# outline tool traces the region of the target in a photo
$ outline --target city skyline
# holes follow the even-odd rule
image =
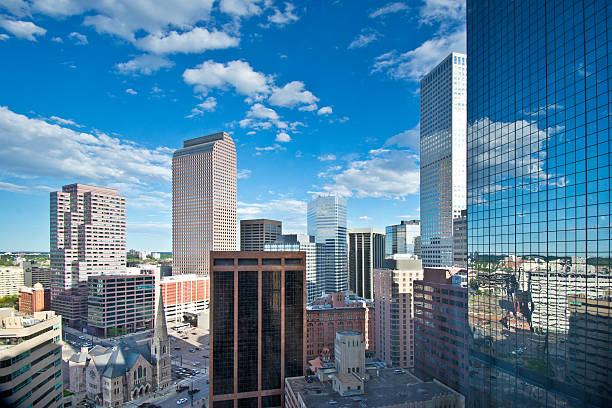
[[[349,227],[384,227],[406,219],[418,218],[418,130],[418,78],[451,51],[465,52],[463,7],[441,7],[430,1],[392,8],[385,1],[373,2],[367,7],[350,2],[323,4],[273,2],[253,1],[256,7],[234,10],[215,2],[211,11],[178,9],[173,13],[143,16],[147,10],[91,9],[86,11],[66,1],[67,8],[50,11],[36,0],[19,7],[0,6],[0,50],[12,63],[1,66],[0,137],[5,147],[0,154],[0,209],[15,215],[4,222],[7,235],[0,238],[0,250],[28,250],[47,251],[48,221],[42,197],[59,186],[78,182],[114,188],[127,197],[127,247],[170,252],[170,228],[170,156],[183,140],[219,131],[232,132],[238,151],[238,217],[283,219],[285,233],[304,233],[306,204],[314,193],[336,190],[349,196]],[[214,49],[202,49],[214,43],[214,33],[232,38],[238,45]],[[107,17],[128,23],[121,34],[100,22]],[[218,73],[215,84],[204,85],[198,75],[208,69]],[[304,39],[303,31],[309,26],[321,27],[310,34]],[[25,31],[16,31],[14,22],[27,22]],[[355,103],[373,97],[385,104]],[[202,11],[201,22],[191,19]]]

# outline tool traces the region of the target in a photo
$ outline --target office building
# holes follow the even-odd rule
[[[0,406],[21,408],[32,407],[46,407],[61,408],[63,388],[61,350],[60,342],[62,337],[62,318],[51,311],[37,312],[32,315],[24,315],[10,308],[2,308],[0,314]]]
[[[340,196],[331,195],[314,197],[308,204],[307,211],[307,221],[308,235],[315,236],[315,242],[324,245],[323,252],[323,257],[325,261],[323,274],[325,283],[324,287],[325,293],[343,292],[348,290],[347,239],[347,223],[346,200]]]
[[[187,313],[197,314],[208,311],[209,307],[209,278],[199,275],[176,275],[174,276],[162,277],[160,283],[160,293],[164,302],[166,320],[171,322],[178,323],[183,322],[184,315]]]
[[[18,306],[21,313],[28,315],[32,315],[37,312],[49,310],[50,304],[50,289],[43,287],[40,283],[36,283],[33,287],[27,287],[23,286],[19,290]]]
[[[287,234],[277,236],[275,243],[267,243],[263,246],[265,251],[304,251],[306,254],[306,266],[307,302],[311,302],[321,295],[325,292],[324,285],[325,260],[324,257],[324,244],[316,243],[313,236],[302,234]]]
[[[20,287],[24,286],[24,268],[21,266],[0,266],[0,297],[18,295],[18,291]]]
[[[263,251],[265,243],[271,243],[275,242],[277,237],[282,234],[282,222],[280,221],[264,219],[253,219],[251,220],[240,220],[240,247],[241,251]]]
[[[51,280],[51,269],[47,266],[43,266],[39,265],[32,261],[23,261],[22,265],[24,269],[24,285],[28,287],[33,287],[36,283],[40,283],[46,288],[50,288]]]
[[[305,252],[264,252],[212,251],[211,255],[210,368],[210,403],[213,408],[232,408],[235,403],[240,407],[281,407],[285,377],[304,375],[305,365],[305,302],[306,298],[305,271]]]
[[[376,357],[383,361],[389,366],[405,368],[412,368],[414,364],[414,323],[413,300],[413,282],[423,278],[422,262],[413,256],[405,255],[396,255],[385,260],[383,268],[374,270],[374,290],[376,333],[375,339],[376,351]]]
[[[156,280],[154,275],[146,272],[136,274],[106,275],[90,276],[88,282],[88,332],[99,337],[113,337],[152,328],[154,323],[155,287]]]
[[[348,230],[348,259],[349,289],[359,296],[369,299],[373,299],[372,269],[381,267],[385,258],[385,235],[383,231],[372,228],[357,228]]]
[[[306,306],[306,350],[307,360],[311,360],[317,357],[328,355],[333,358],[334,346],[334,340],[338,332],[345,330],[353,330],[363,334],[366,350],[373,355],[375,348],[375,324],[374,301],[362,298],[350,292],[334,293],[319,298]]]
[[[421,232],[421,255],[424,267],[453,266],[453,219],[459,216],[461,211],[466,207],[466,55],[453,52],[440,63],[420,81],[420,196]]]
[[[183,148],[174,152],[172,162],[172,202],[173,224],[172,232],[173,258],[173,275],[189,274],[208,275],[209,261],[209,252],[213,250],[235,250],[237,221],[236,212],[236,149],[232,139],[225,131],[184,141]]]
[[[457,268],[467,268],[467,210],[462,210],[459,216],[453,219],[453,265]]]
[[[406,221],[402,220],[400,224],[388,226],[385,229],[385,256],[390,256],[396,254],[407,254],[420,256],[420,220],[412,220]]]
[[[62,316],[64,323],[77,327],[84,327],[87,323],[87,277],[107,273],[120,273],[125,271],[126,261],[126,200],[116,190],[80,184],[65,185],[62,190],[50,193],[50,247],[51,287],[51,308]]]
[[[414,353],[415,357],[414,370],[415,374],[424,380],[430,381],[434,378],[463,394],[468,392],[467,382],[469,370],[468,361],[468,343],[470,336],[468,325],[467,287],[462,286],[463,282],[462,276],[467,274],[466,269],[452,268],[424,268],[423,279],[414,282]]]
[[[470,404],[481,406],[536,407],[559,407],[612,406],[608,361],[595,346],[611,350],[612,326],[601,323],[582,331],[574,319],[581,305],[601,304],[610,288],[610,123],[610,36],[612,32],[612,6],[610,2],[589,0],[538,2],[520,0],[512,2],[486,2],[467,0],[468,85],[468,247],[469,323],[473,338],[470,342]],[[606,370],[606,385],[600,386],[602,370]]]

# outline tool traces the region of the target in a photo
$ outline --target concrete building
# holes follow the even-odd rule
[[[384,269],[375,269],[374,274],[374,287],[376,334],[375,342],[376,346],[376,357],[393,367],[412,368],[414,364],[414,337],[413,282],[423,278],[422,261],[408,255],[395,255],[385,260]]]
[[[466,198],[466,99],[467,76],[465,71],[466,59],[465,54],[451,53],[420,81],[420,176],[421,254],[424,267],[453,266],[453,219],[460,216],[461,210],[467,209]]]
[[[17,295],[20,287],[24,286],[24,268],[21,266],[0,266],[0,297]]]
[[[32,287],[37,283],[41,283],[44,288],[50,288],[51,282],[51,269],[47,266],[43,266],[39,265],[34,262],[30,261],[23,261],[22,265],[24,269],[24,285],[28,287]]]
[[[385,257],[385,235],[383,231],[372,228],[356,228],[348,230],[348,270],[349,290],[353,291],[356,295],[369,299],[373,299],[372,271],[376,268],[381,268]]]
[[[267,243],[263,246],[265,251],[302,251],[306,252],[306,260],[307,302],[311,302],[324,293],[324,275],[325,271],[324,244],[316,243],[313,236],[302,234],[290,234],[286,235],[279,235],[274,243]]]
[[[26,287],[24,286],[19,289],[19,297],[18,302],[19,311],[27,315],[32,315],[36,312],[48,310],[50,306],[50,289],[45,289],[40,283],[36,283],[33,287]]]
[[[61,315],[67,325],[84,328],[87,322],[87,277],[108,273],[121,273],[125,271],[126,261],[126,200],[116,190],[80,184],[65,185],[61,192],[52,192],[50,196],[50,264],[52,276],[51,281],[51,308]]]
[[[250,220],[240,220],[240,247],[241,251],[263,251],[265,243],[271,243],[275,242],[277,237],[282,234],[282,222],[280,221],[265,219],[252,219]]]
[[[212,251],[211,256],[210,385],[210,403],[213,408],[238,406],[247,407],[281,407],[284,391],[285,377],[304,375],[305,365],[305,302],[306,298],[305,271],[305,252],[242,252],[234,251],[222,252]]]
[[[36,312],[32,315],[24,315],[10,308],[0,309],[0,406],[21,408],[32,407],[44,407],[61,408],[63,387],[61,351],[60,343],[62,335],[62,318],[51,311]]]
[[[209,277],[205,277],[201,275],[190,274],[192,275],[178,275],[166,277],[162,277],[160,283],[160,291],[165,307],[166,319],[170,322],[183,322],[184,313],[197,314],[208,311],[210,295]]]
[[[407,221],[403,220],[400,224],[388,226],[385,229],[385,256],[390,256],[396,254],[407,254],[420,256],[420,220],[411,220]]]
[[[328,352],[333,352],[336,333],[345,330],[357,331],[363,334],[367,351],[373,354],[375,349],[375,323],[374,302],[368,299],[361,298],[350,292],[330,294],[317,299],[308,305],[306,309],[306,351],[307,359],[311,360]]]
[[[107,275],[90,276],[88,282],[89,291],[88,302],[88,332],[99,337],[112,337],[152,328],[154,323],[155,288],[156,280],[152,273],[146,271],[137,274]]]
[[[467,251],[467,210],[462,210],[459,216],[453,219],[453,263],[454,267],[466,269],[467,267],[468,256]]]
[[[467,381],[469,368],[468,343],[470,337],[468,319],[467,287],[462,287],[463,278],[467,273],[467,269],[451,268],[424,268],[423,279],[414,282],[414,347],[415,361],[414,366],[415,374],[424,380],[430,380],[434,378],[465,395],[468,391],[468,385]]]
[[[307,214],[308,235],[315,236],[315,242],[324,245],[324,266],[325,293],[343,292],[348,290],[348,271],[347,258],[348,254],[347,237],[347,223],[346,200],[338,196],[333,195],[329,196],[319,196],[314,198],[308,203]]]
[[[233,139],[225,131],[184,141],[183,148],[174,152],[172,162],[172,198],[173,226],[172,230],[173,260],[173,275],[189,274],[208,275],[209,267],[209,252],[213,250],[235,250],[237,221],[236,212],[236,151]]]

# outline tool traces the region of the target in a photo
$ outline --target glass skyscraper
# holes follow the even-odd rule
[[[411,220],[409,221],[401,221],[401,224],[386,226],[385,231],[385,256],[390,256],[396,254],[408,254],[420,256],[420,220]]]
[[[610,258],[610,128],[609,124],[612,50],[612,4],[608,1],[579,0],[539,1],[521,0],[488,2],[467,0],[468,89],[467,145],[468,159],[468,224],[470,355],[470,405],[500,407],[573,407],[612,406],[612,340]]]

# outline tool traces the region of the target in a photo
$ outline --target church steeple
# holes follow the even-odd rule
[[[154,338],[156,338],[168,340],[167,327],[165,315],[165,311],[163,303],[163,299],[161,293],[160,293],[158,301],[158,305],[154,325]]]
[[[170,344],[168,336],[164,305],[161,293],[160,293],[158,301],[158,306],[154,324],[154,332],[151,345],[151,352],[152,356],[155,361],[157,388],[164,388],[171,383],[171,365]]]

